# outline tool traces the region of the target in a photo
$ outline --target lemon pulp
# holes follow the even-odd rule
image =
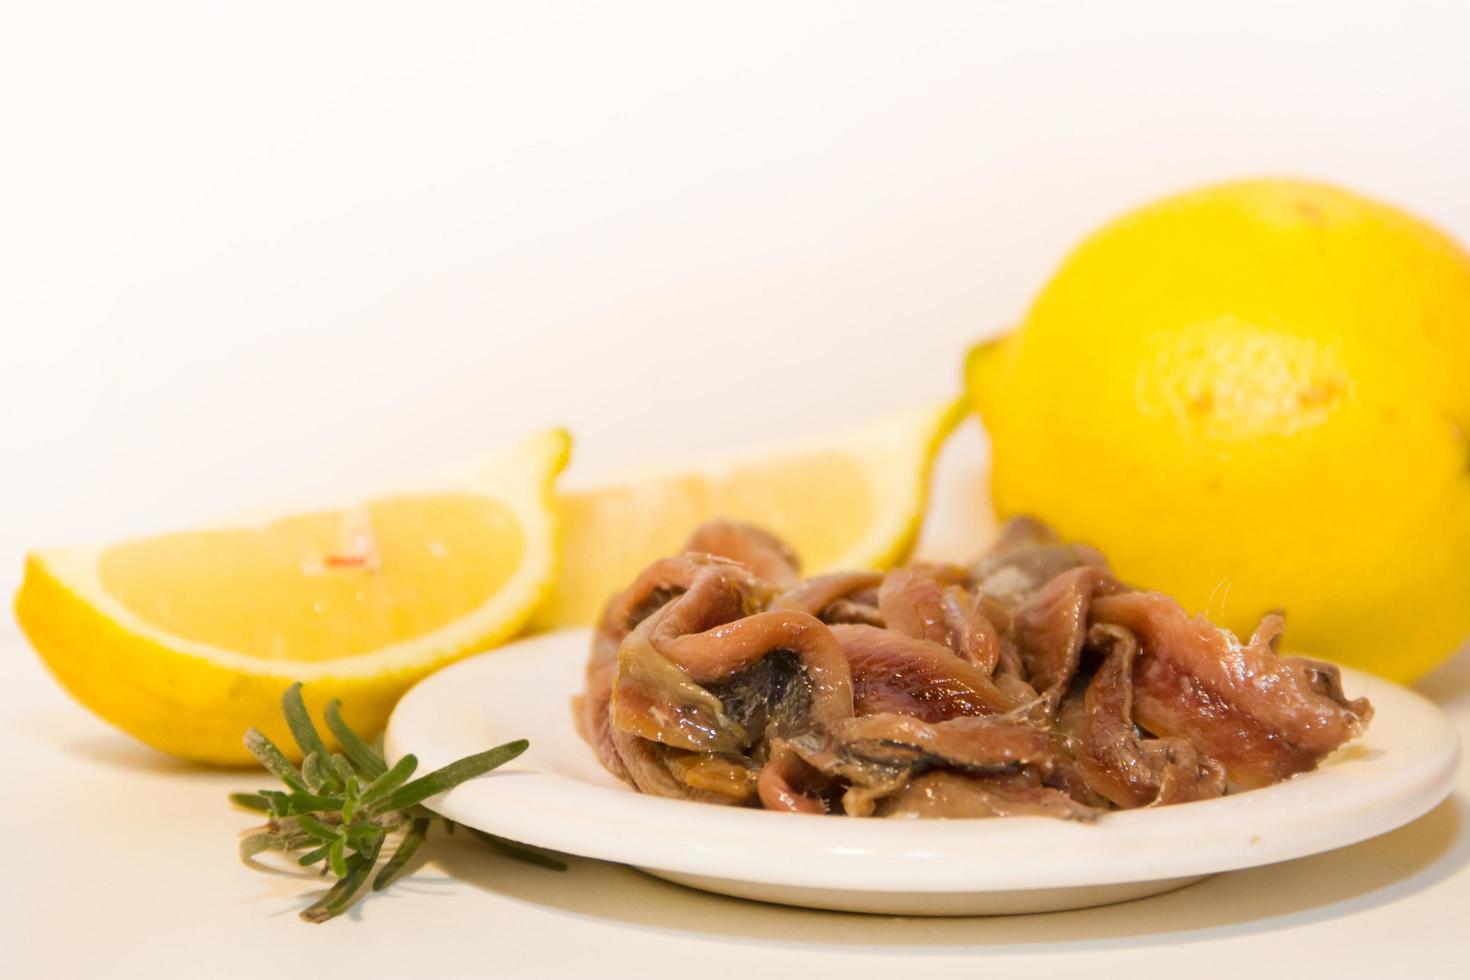
[[[369,652],[431,633],[479,607],[512,576],[525,550],[524,535],[511,509],[494,499],[465,493],[381,498],[358,508],[293,516],[259,529],[206,530],[165,535],[113,546],[101,555],[98,571],[102,586],[145,623],[169,635],[262,658],[290,661],[324,661]]]

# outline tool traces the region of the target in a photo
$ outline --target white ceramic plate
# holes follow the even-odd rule
[[[1377,711],[1366,737],[1329,759],[1319,770],[1271,787],[1210,801],[1110,814],[1089,825],[1044,818],[973,820],[873,820],[788,814],[684,802],[640,795],[608,774],[573,729],[568,701],[579,690],[590,636],[580,630],[538,636],[463,661],[425,679],[402,699],[390,721],[385,743],[391,758],[415,752],[422,772],[510,739],[528,738],[532,747],[515,762],[429,802],[433,809],[457,821],[513,840],[587,857],[629,864],[673,881],[741,897],[796,905],[892,914],[961,915],[1031,912],[1105,904],[1169,890],[1215,873],[1287,860],[1352,844],[1409,823],[1448,795],[1459,756],[1455,730],[1433,704],[1412,692],[1367,674],[1344,670],[1347,691],[1370,697]]]

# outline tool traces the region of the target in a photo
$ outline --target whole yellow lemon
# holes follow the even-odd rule
[[[1066,259],[1015,332],[973,350],[967,369],[970,392],[993,443],[993,502],[1000,515],[1030,512],[1106,552],[1122,578],[1166,592],[1244,635],[1267,610],[1285,610],[1288,647],[1405,680],[1418,677],[1453,653],[1470,632],[1470,256],[1448,236],[1408,213],[1339,188],[1304,181],[1252,180],[1213,186],[1158,201],[1094,232]]]

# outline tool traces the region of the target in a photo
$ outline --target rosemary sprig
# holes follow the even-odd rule
[[[307,712],[299,683],[293,684],[282,696],[282,709],[294,740],[303,753],[303,764],[296,768],[266,735],[253,728],[245,734],[245,747],[286,786],[286,790],[263,789],[258,792],[229,794],[235,805],[270,815],[267,823],[242,837],[239,854],[248,862],[257,854],[273,851],[295,856],[301,866],[321,865],[321,873],[338,879],[326,895],[300,913],[302,919],[316,924],[346,912],[371,877],[371,890],[380,891],[404,875],[436,816],[421,802],[516,758],[529,746],[525,740],[516,740],[457,761],[413,780],[418,760],[407,754],[390,768],[380,752],[351,729],[341,717],[340,703],[335,699],[326,706],[324,721],[343,752],[330,752]],[[476,830],[472,833],[507,856],[560,872],[567,866],[551,856]],[[398,838],[394,850],[375,877],[371,874],[391,837]],[[446,831],[453,832],[454,824],[443,818]]]

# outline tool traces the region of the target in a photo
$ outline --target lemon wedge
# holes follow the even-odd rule
[[[815,443],[757,455],[713,459],[681,470],[648,473],[559,493],[556,501],[562,533],[560,571],[551,600],[538,612],[533,626],[544,629],[586,624],[595,620],[608,596],[625,585],[651,561],[676,551],[698,523],[716,517],[747,521],[770,530],[792,545],[802,561],[804,574],[836,569],[886,568],[901,560],[912,546],[924,509],[932,463],[943,440],[964,413],[959,402],[889,417]]]
[[[282,746],[291,745],[278,706],[281,694],[293,681],[303,681],[309,708],[318,713],[330,698],[341,698],[348,723],[365,733],[380,730],[398,697],[415,681],[456,658],[493,646],[518,632],[550,591],[556,568],[553,482],[569,458],[569,435],[555,429],[534,437],[508,456],[480,471],[371,499],[348,508],[299,514],[250,525],[175,533],[100,547],[47,550],[30,554],[16,602],[17,619],[44,661],[70,693],[102,718],[164,752],[209,763],[249,763],[240,737],[256,725]]]

